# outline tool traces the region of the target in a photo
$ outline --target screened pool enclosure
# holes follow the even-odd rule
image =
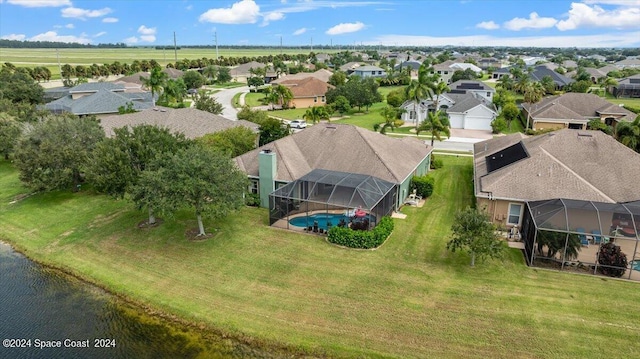
[[[304,230],[323,233],[335,225],[356,227],[363,229],[370,229],[376,226],[377,222],[384,216],[391,215],[396,201],[396,186],[392,183],[372,176],[319,169],[316,169],[300,178],[277,189],[269,195],[270,217],[270,224],[282,228]]]
[[[635,280],[640,280],[640,249],[638,245],[640,240],[640,201],[621,203],[607,203],[561,199],[527,202],[525,209],[521,232],[525,247],[526,260],[530,266],[549,267],[564,270],[572,270],[587,273],[606,275]],[[627,260],[620,260],[624,256]]]

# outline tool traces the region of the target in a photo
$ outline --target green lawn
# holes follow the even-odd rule
[[[27,192],[19,185],[16,172],[7,162],[0,162],[0,237],[12,242],[32,257],[65,268],[123,295],[212,328],[261,344],[285,343],[320,356],[443,358],[565,358],[640,357],[640,320],[638,283],[526,268],[520,251],[510,250],[504,260],[483,263],[474,268],[469,267],[469,256],[464,253],[449,254],[445,249],[454,212],[473,203],[471,159],[441,156],[446,167],[433,172],[436,179],[436,190],[423,208],[405,208],[406,220],[395,220],[396,228],[385,244],[375,251],[347,250],[329,244],[321,237],[270,228],[266,209],[247,208],[222,220],[205,222],[207,230],[216,229],[214,238],[199,242],[186,241],[185,231],[196,226],[192,213],[181,213],[153,229],[138,229],[136,223],[145,219],[145,212],[132,209],[132,204],[85,192],[36,194],[17,203],[8,204],[16,195]]]
[[[251,107],[254,107],[261,106],[265,105],[261,100],[265,98],[265,93],[250,92],[245,95],[245,104]]]
[[[606,99],[610,102],[611,102],[618,105],[622,104],[630,106],[637,108],[640,108],[640,98],[616,98],[611,95],[611,94],[607,93]]]

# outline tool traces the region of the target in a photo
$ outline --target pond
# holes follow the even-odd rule
[[[245,344],[208,333],[203,333],[147,314],[139,308],[135,307],[100,289],[55,270],[44,267],[30,260],[0,241],[0,337],[4,344],[0,347],[0,358],[90,358],[94,359],[109,358],[274,358],[279,356]]]

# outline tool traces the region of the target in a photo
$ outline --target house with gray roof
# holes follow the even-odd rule
[[[540,82],[545,76],[551,77],[556,86],[556,90],[561,90],[565,88],[569,85],[574,82],[574,80],[566,76],[560,74],[552,70],[545,66],[536,66],[530,74],[531,80]]]
[[[426,174],[429,169],[432,148],[416,138],[406,137],[401,139],[393,138],[356,126],[343,124],[321,123],[267,144],[234,159],[239,169],[247,174],[252,183],[250,191],[259,195],[262,207],[269,207],[269,195],[278,188],[298,179],[317,169],[352,174],[371,176],[383,181],[393,183],[394,193],[392,207],[396,209],[402,205],[409,194],[409,184],[412,176]]]
[[[640,68],[640,59],[631,57],[626,58],[626,59],[616,62],[614,65],[620,69],[629,68]]]
[[[129,114],[108,116],[102,118],[100,123],[104,130],[107,137],[114,136],[114,129],[127,126],[131,127],[139,125],[152,125],[167,128],[172,132],[183,133],[185,137],[193,139],[201,137],[207,134],[213,133],[239,126],[247,127],[258,134],[258,125],[249,121],[241,120],[233,121],[221,116],[193,108],[184,108],[176,109],[156,107],[151,109]]]
[[[525,202],[562,198],[574,200],[613,203],[636,201],[640,199],[640,188],[637,184],[637,178],[640,178],[640,155],[601,131],[577,131],[566,129],[531,137],[527,137],[519,133],[496,138],[474,144],[474,191],[478,207],[488,212],[494,222],[504,227],[521,226]]]
[[[360,66],[354,69],[353,74],[353,75],[358,76],[362,78],[372,77],[375,78],[382,78],[387,76],[386,71],[383,69],[379,67],[370,65],[365,65],[367,66]]]
[[[525,116],[529,115],[534,130],[570,128],[571,129],[586,129],[587,123],[592,120],[597,119],[606,124],[614,127],[621,121],[634,121],[636,114],[610,102],[605,100],[597,95],[584,93],[566,93],[564,94],[543,98],[540,102],[532,104],[524,103],[523,108]]]
[[[93,82],[91,83],[84,83],[68,89],[68,94],[44,105],[44,108],[55,113],[69,112],[79,116],[86,115],[95,115],[99,117],[104,115],[117,113],[120,107],[127,107],[130,103],[136,111],[140,111],[152,107],[153,103],[151,93],[145,92],[126,92],[123,84],[117,84],[106,82]]]
[[[632,98],[640,98],[640,73],[623,79],[617,80],[618,84],[612,87],[611,93],[617,98],[623,97]]]

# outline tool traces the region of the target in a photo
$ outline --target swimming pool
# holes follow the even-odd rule
[[[631,261],[631,267],[633,270],[640,271],[640,260],[633,260],[635,261]]]
[[[340,222],[340,220],[344,220],[348,224],[351,218],[346,216],[342,214],[322,213],[318,213],[307,216],[302,216],[293,218],[289,220],[289,224],[293,226],[305,228],[313,226],[315,221],[319,222],[318,223],[318,228],[325,230],[327,230],[327,223],[331,223],[331,226],[337,226]],[[375,217],[368,215],[364,217],[370,220]]]

